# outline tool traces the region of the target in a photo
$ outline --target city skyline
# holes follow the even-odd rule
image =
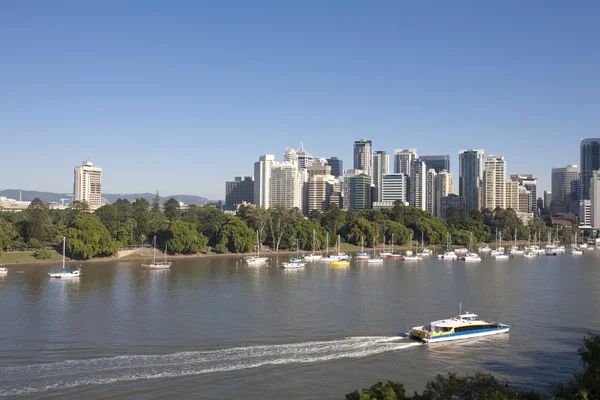
[[[63,192],[71,191],[72,167],[84,159],[103,167],[103,191],[110,193],[140,192],[187,193],[214,199],[224,199],[223,182],[237,176],[252,176],[252,165],[259,154],[281,154],[286,147],[297,148],[301,141],[314,157],[339,157],[348,169],[353,163],[352,142],[364,137],[372,141],[374,151],[385,151],[392,157],[396,148],[417,148],[419,155],[450,154],[452,171],[457,172],[459,149],[480,149],[506,157],[509,174],[533,173],[538,179],[539,194],[551,188],[551,168],[579,163],[579,139],[598,136],[594,129],[600,125],[597,107],[600,102],[600,52],[595,33],[600,10],[595,2],[567,5],[556,2],[523,5],[516,1],[499,4],[443,4],[430,7],[426,5],[386,3],[373,8],[349,3],[307,4],[238,4],[235,8],[220,4],[149,5],[142,7],[108,1],[100,4],[67,2],[62,6],[38,4],[34,8],[19,3],[4,5],[0,18],[5,58],[11,61],[0,66],[4,78],[0,130],[10,147],[0,158],[1,188]],[[37,168],[25,168],[27,162],[44,166],[42,175]]]

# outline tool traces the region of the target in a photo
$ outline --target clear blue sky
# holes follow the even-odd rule
[[[0,3],[0,187],[68,192],[72,189],[73,167],[88,158],[103,169],[103,190],[108,193],[159,191],[163,194],[194,194],[224,199],[224,181],[239,175],[252,175],[254,161],[263,153],[275,154],[281,160],[286,146],[298,147],[301,140],[314,156],[340,156],[350,168],[353,141],[360,138],[372,139],[376,150],[417,147],[419,154],[450,154],[456,183],[458,179],[458,150],[477,147],[506,157],[508,173],[535,173],[540,179],[539,193],[550,187],[550,168],[579,162],[579,138],[600,136],[600,1],[401,2],[397,1],[241,1],[237,2],[179,1],[77,1],[69,2],[15,1]]]

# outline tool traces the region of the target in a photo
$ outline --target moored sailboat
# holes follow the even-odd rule
[[[65,263],[65,257],[66,239],[67,238],[63,237],[63,245],[62,264],[62,268],[61,272],[55,272],[57,273],[50,272],[49,275],[52,278],[79,278],[81,273],[81,269],[73,270],[66,268]]]
[[[153,244],[153,258],[152,262],[144,263],[142,265],[143,268],[148,269],[169,269],[172,263],[167,261],[167,245],[165,242],[165,246],[164,261],[156,261],[156,236],[154,236],[152,244]]]

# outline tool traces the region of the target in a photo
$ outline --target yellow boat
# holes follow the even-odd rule
[[[345,267],[350,266],[350,262],[349,261],[345,261],[341,260],[343,261],[333,261],[331,262],[331,266],[336,267]]]

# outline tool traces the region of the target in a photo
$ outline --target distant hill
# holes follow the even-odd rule
[[[55,202],[60,202],[60,199],[72,199],[68,195],[71,193],[58,193],[31,191],[25,190],[22,191],[11,189],[0,191],[0,196],[3,196],[19,200],[19,194],[21,191],[21,199],[24,201],[31,201],[36,198],[40,198],[44,203]],[[200,196],[177,194],[177,195],[161,196],[161,200],[164,202],[172,197],[179,201],[181,201],[187,205],[192,204],[203,205],[209,203],[210,200]],[[114,203],[118,198],[126,199],[133,201],[138,198],[144,198],[150,202],[156,194],[150,193],[126,194],[108,194],[102,194],[110,203]]]

